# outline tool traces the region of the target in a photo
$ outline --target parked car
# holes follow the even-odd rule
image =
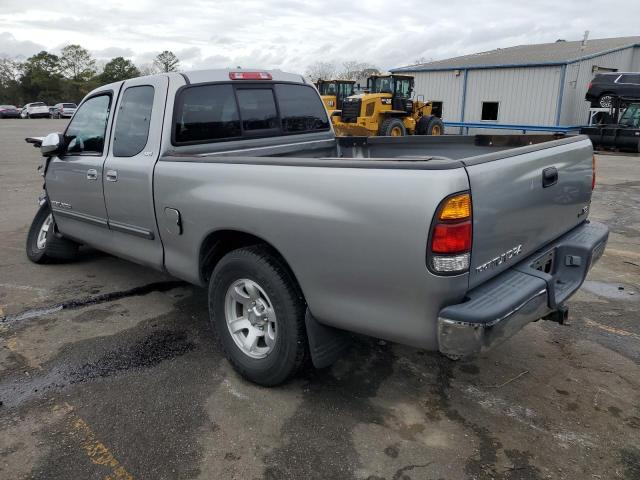
[[[592,107],[608,108],[612,106],[614,97],[627,97],[640,98],[640,72],[630,73],[624,73],[616,72],[614,73],[605,73],[597,74],[588,86],[588,90],[585,97],[586,100],[591,102]]]
[[[76,110],[78,106],[74,103],[59,103],[51,107],[50,113],[50,117],[59,119],[62,118],[68,118],[72,117]]]
[[[45,103],[41,102],[32,102],[34,103],[29,103],[24,106],[21,113],[21,118],[45,118],[49,117],[49,107]]]
[[[105,85],[88,94],[64,132],[26,140],[40,146],[44,163],[45,191],[27,237],[27,256],[36,263],[74,259],[80,242],[208,288],[210,317],[227,358],[242,375],[261,385],[276,385],[294,374],[309,355],[316,367],[328,366],[348,344],[347,330],[440,352],[452,358],[476,355],[504,340],[530,322],[544,317],[561,322],[567,317],[565,302],[579,287],[604,250],[608,236],[607,226],[587,220],[595,175],[592,147],[588,137],[519,136],[509,135],[381,137],[336,137],[317,90],[300,75],[274,71],[209,70],[142,77]]]
[[[0,118],[19,118],[20,116],[20,111],[16,106],[10,105],[0,105]]]

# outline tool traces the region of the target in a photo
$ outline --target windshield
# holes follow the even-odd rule
[[[620,119],[620,125],[628,126],[635,128],[640,128],[640,104],[630,104],[624,112]]]
[[[336,86],[334,82],[322,82],[319,86],[319,93],[322,95],[336,95]]]
[[[65,103],[61,105],[63,106],[61,107],[66,108],[77,108],[76,104],[70,103]]]
[[[372,77],[368,79],[367,85],[371,93],[393,93],[402,97],[411,97],[411,78],[401,78],[389,76],[385,76],[383,77]]]
[[[371,93],[393,93],[392,84],[392,79],[389,75],[389,77],[373,77],[368,80],[368,86]]]
[[[44,103],[40,102],[36,102],[29,105],[32,107],[36,107],[47,106]]]

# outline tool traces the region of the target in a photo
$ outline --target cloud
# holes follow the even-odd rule
[[[10,55],[30,55],[44,48],[51,50],[63,44],[76,43],[88,48],[98,59],[124,55],[138,63],[148,63],[163,49],[175,51],[184,69],[234,66],[272,68],[303,72],[306,66],[317,61],[340,63],[349,60],[371,63],[383,69],[409,64],[421,57],[434,60],[519,44],[552,42],[559,38],[580,40],[585,30],[591,30],[591,38],[634,35],[638,33],[637,20],[640,16],[640,3],[626,0],[609,0],[607,11],[625,11],[624,15],[601,15],[601,0],[540,0],[530,3],[489,0],[471,3],[466,0],[451,0],[435,3],[422,0],[404,0],[396,5],[384,0],[349,2],[342,0],[271,0],[267,1],[209,0],[139,0],[135,2],[120,0],[68,0],[61,2],[46,0],[1,0],[0,21],[0,52]]]
[[[109,47],[99,50],[93,50],[92,53],[96,58],[101,59],[111,59],[115,57],[122,57],[126,58],[135,56],[134,51],[130,48]]]
[[[21,41],[16,39],[10,32],[2,32],[0,35],[0,57],[8,57],[21,59],[29,57],[47,48],[44,45],[28,40]]]

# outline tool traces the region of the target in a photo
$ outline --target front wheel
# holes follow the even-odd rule
[[[26,245],[26,252],[29,259],[35,263],[41,264],[66,261],[70,261],[76,258],[78,250],[78,244],[67,239],[59,237],[56,233],[55,221],[48,203],[41,206],[35,215],[28,233]]]
[[[299,370],[307,353],[307,345],[304,318],[306,305],[296,281],[282,260],[271,250],[265,246],[252,246],[233,251],[222,258],[215,268],[210,278],[208,294],[210,319],[218,335],[219,341],[230,363],[242,376],[255,383],[265,386],[274,386],[284,382]]]
[[[380,128],[379,136],[406,136],[406,129],[403,122],[397,118],[389,118],[384,120]]]

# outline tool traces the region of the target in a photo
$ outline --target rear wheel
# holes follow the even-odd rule
[[[210,319],[217,333],[221,345],[229,361],[238,372],[250,381],[265,386],[272,386],[282,383],[295,374],[302,365],[307,352],[307,344],[304,318],[306,306],[297,283],[282,260],[265,246],[253,246],[232,251],[220,260],[212,273],[208,290]]]
[[[380,128],[379,136],[406,136],[406,129],[403,123],[400,119],[396,118],[389,118],[384,120]]]
[[[602,108],[610,108],[613,104],[613,96],[610,94],[602,94],[598,99],[598,105]]]
[[[433,116],[422,116],[418,121],[416,128],[416,134],[421,135],[444,135],[444,125],[441,119],[437,117]]]
[[[56,233],[55,221],[48,203],[40,207],[33,220],[27,236],[26,249],[27,256],[32,262],[41,264],[57,262],[70,261],[76,258],[78,250],[78,244],[70,240],[59,237]]]

